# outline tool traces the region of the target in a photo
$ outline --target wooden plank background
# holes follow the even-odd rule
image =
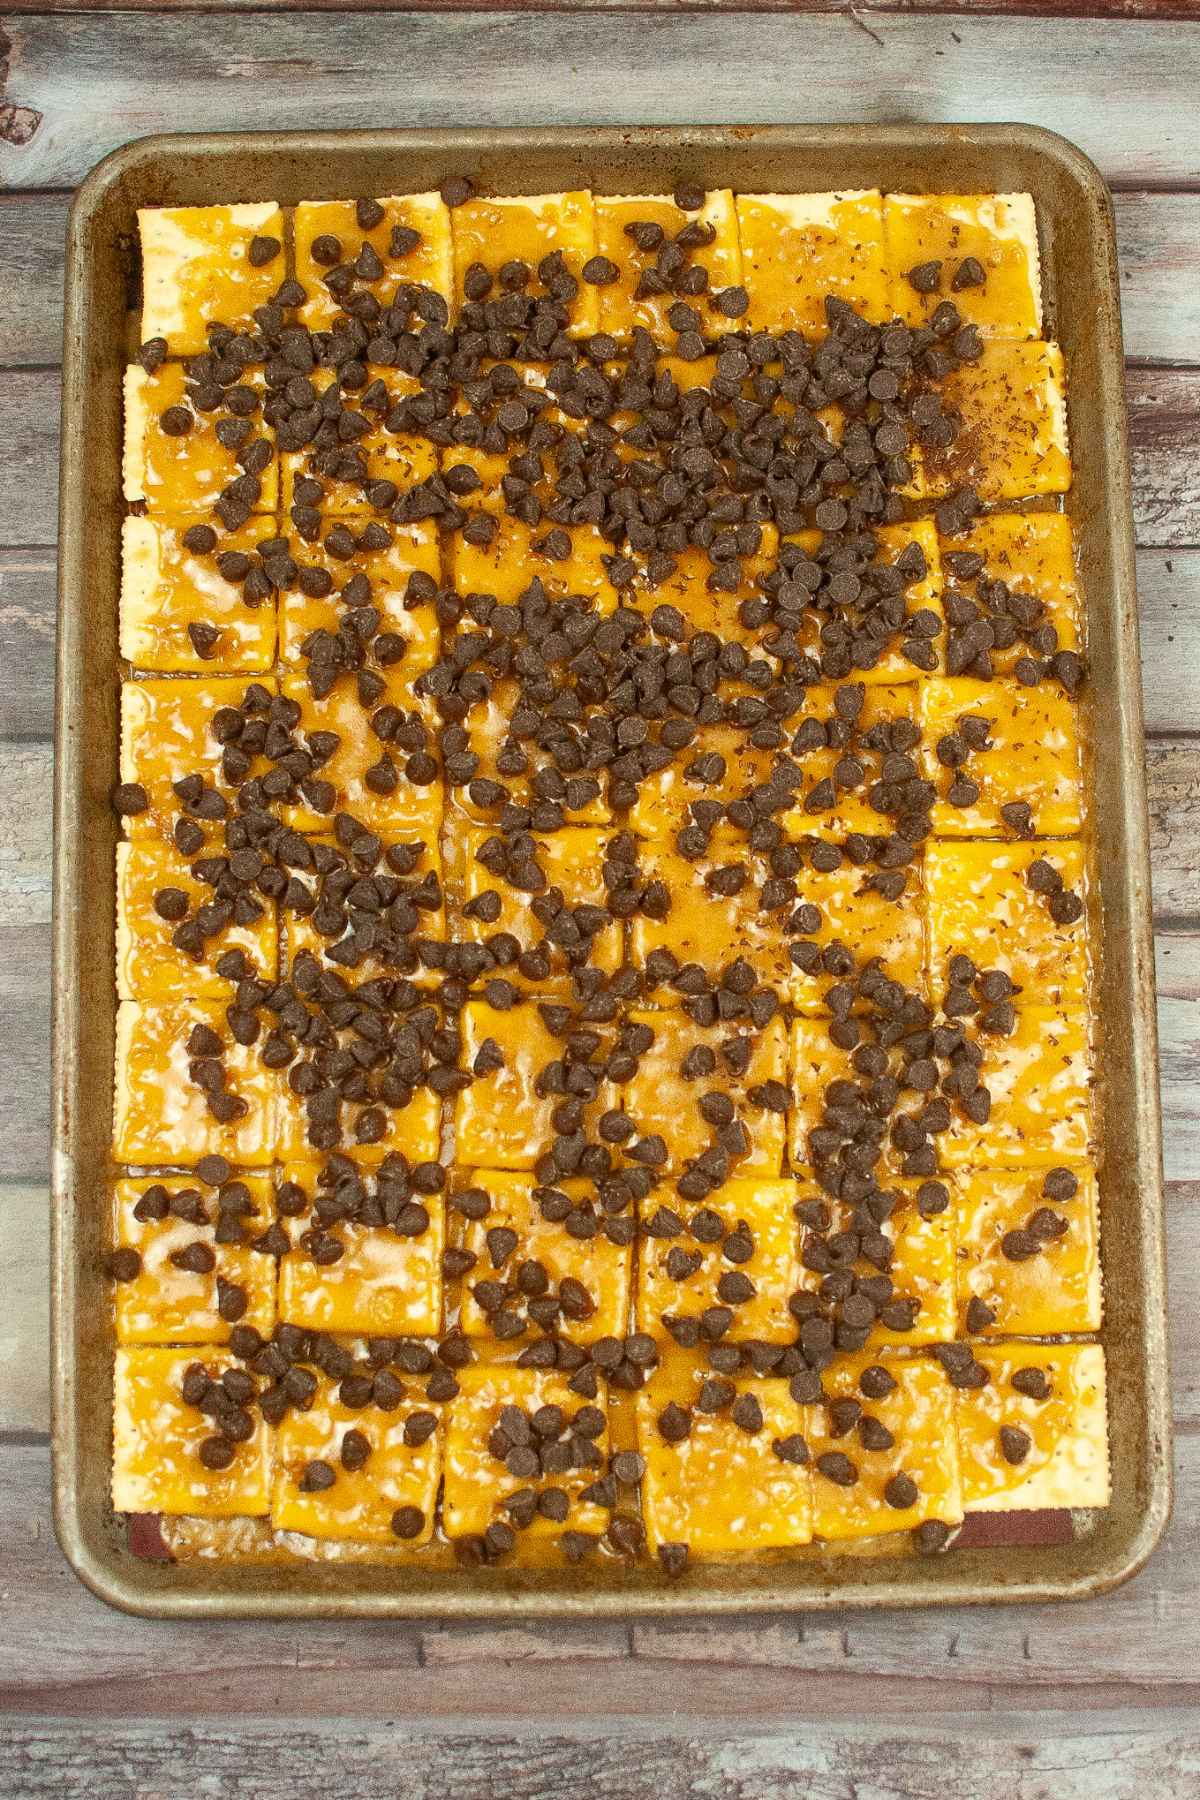
[[[326,1789],[353,1796],[627,1796],[900,1800],[956,1792],[975,1800],[1200,1794],[1200,567],[1200,30],[1194,5],[1138,0],[1067,0],[1055,9],[972,0],[930,6],[817,4],[717,11],[716,0],[623,0],[623,17],[606,8],[382,13],[336,0],[306,12],[219,4],[194,13],[141,0],[121,11],[43,1],[0,25],[0,932],[0,1792],[7,1796],[233,1794],[268,1800]],[[50,1529],[46,1325],[51,720],[60,287],[67,190],[112,146],[152,130],[258,126],[556,122],[786,121],[810,115],[839,119],[1025,119],[1063,130],[1097,160],[1116,192],[1127,347],[1146,687],[1166,1143],[1179,1496],[1167,1543],[1146,1571],[1119,1593],[1082,1606],[767,1620],[507,1629],[335,1624],[156,1625],[120,1618],[86,1593],[63,1564]]]

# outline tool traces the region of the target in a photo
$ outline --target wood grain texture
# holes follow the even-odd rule
[[[264,1724],[159,1729],[120,1723],[95,1743],[64,1726],[14,1725],[0,1742],[0,1777],[15,1800],[90,1800],[96,1793],[123,1800],[191,1793],[202,1769],[206,1792],[264,1800],[293,1800],[334,1790],[364,1800],[596,1800],[772,1800],[801,1795],[823,1800],[939,1800],[949,1791],[985,1800],[1192,1800],[1200,1734],[1186,1717],[1164,1717],[1146,1729],[1123,1714],[1078,1719],[1042,1743],[1043,1719],[1037,1715],[993,1717],[967,1728],[939,1718],[880,1731],[848,1725],[828,1733],[689,1733],[676,1723],[649,1742],[638,1731],[589,1730],[575,1720],[558,1720],[553,1733],[467,1727],[446,1737],[374,1724],[324,1730],[303,1717]]]
[[[1200,370],[1133,369],[1127,370],[1126,387],[1133,458],[1134,513],[1139,543],[1152,546],[1194,545],[1200,541]]]
[[[1123,325],[1127,356],[1184,364],[1200,362],[1200,195],[1184,193],[1117,192],[1114,196]]]
[[[49,546],[57,542],[57,505],[60,381],[58,369],[28,369],[0,374],[0,462],[6,474],[0,494],[0,546]]]
[[[506,0],[421,0],[407,0],[406,10],[414,12],[486,12],[499,10],[558,13],[604,12],[619,13],[770,13],[831,14],[849,11],[845,0]],[[1052,16],[1075,19],[1188,20],[1195,16],[1188,0],[1004,0],[1004,10],[1017,15]],[[114,5],[105,0],[28,0],[22,10],[34,14],[83,13],[100,11],[139,12],[243,12],[272,14],[294,10],[293,0],[120,0]],[[852,9],[869,26],[873,14],[969,15],[999,11],[995,0],[873,0],[870,5]],[[319,13],[355,11],[378,12],[394,10],[386,0],[310,0],[306,10]]]
[[[1196,919],[1200,873],[1196,835],[1200,825],[1200,783],[1197,779],[1197,751],[1191,742],[1157,741],[1147,746],[1151,849],[1156,916],[1163,920],[1183,921]]]
[[[49,1192],[44,1185],[0,1185],[0,1291],[5,1296],[0,1318],[0,1432],[46,1432],[49,1428]]]
[[[1115,194],[1125,345],[1130,358],[1184,365],[1200,361],[1200,194],[1137,192]],[[64,194],[0,194],[0,366],[52,365],[61,360],[63,258],[68,200]]]
[[[61,360],[62,344],[63,272],[68,197],[64,195],[28,195],[8,194],[0,196],[0,364],[56,364]]]
[[[56,560],[53,551],[0,551],[0,671],[0,741],[22,741],[48,738],[52,733],[56,594]]]
[[[1121,186],[1183,185],[1200,181],[1200,140],[1193,128],[1197,25],[1156,19],[1136,21],[879,12],[868,23],[849,11],[807,15],[801,24],[778,14],[655,13],[625,15],[618,29],[604,13],[456,12],[392,14],[386,27],[365,13],[280,13],[266,29],[256,16],[209,12],[201,32],[187,15],[98,13],[10,16],[12,99],[41,116],[27,143],[4,153],[7,186],[70,187],[107,151],[133,135],[166,130],[286,128],[301,120],[351,127],[393,122],[427,126],[468,115],[478,124],[580,122],[791,122],[807,109],[834,121],[1008,119],[1014,112],[1072,137]],[[419,78],[399,83],[394,50]],[[1153,95],[1154,129],[1146,127],[1146,97]]]
[[[213,1795],[272,1800],[335,1792],[364,1800],[692,1800],[944,1800],[1193,1800],[1200,1788],[1200,1230],[1200,391],[1200,190],[1200,168],[1194,109],[1200,37],[1194,6],[1146,0],[1009,0],[925,5],[889,0],[860,12],[839,0],[766,0],[734,18],[714,17],[712,0],[620,0],[572,18],[573,0],[474,13],[442,0],[437,14],[370,16],[385,0],[320,0],[298,15],[282,0],[238,16],[241,0],[208,0],[202,18],[150,0],[125,0],[135,11],[38,0],[0,31],[0,189],[0,369],[0,590],[0,1282],[0,1793],[18,1800]],[[64,194],[17,190],[67,188],[116,142],[154,130],[334,124],[530,121],[794,120],[814,93],[827,118],[1004,118],[1014,110],[1076,138],[1115,186],[1129,376],[1148,719],[1164,1094],[1179,1490],[1175,1520],[1160,1554],[1128,1588],[1085,1606],[594,1627],[418,1627],[381,1623],[153,1625],[113,1614],[80,1586],[61,1559],[50,1529],[46,1368],[50,717],[58,388]]]
[[[1200,369],[1134,367],[1127,372],[1135,522],[1139,542],[1153,547],[1200,546]],[[0,491],[0,547],[50,545],[56,541],[60,378],[57,369],[18,369],[0,373],[0,460],[8,477]]]
[[[1137,580],[1140,616],[1145,729],[1152,734],[1200,732],[1200,606],[1200,549],[1146,549],[1137,552]],[[37,666],[39,658],[27,658],[31,671]]]

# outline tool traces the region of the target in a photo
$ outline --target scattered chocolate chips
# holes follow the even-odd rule
[[[253,609],[297,591],[313,609],[297,658],[314,712],[254,681],[210,719],[214,765],[170,771],[171,837],[191,876],[156,890],[151,903],[180,951],[230,984],[217,1031],[199,1025],[186,1042],[189,1075],[215,1118],[232,1121],[247,1108],[229,1076],[230,1041],[261,1057],[299,1107],[318,1176],[278,1187],[278,1221],[256,1221],[248,1191],[223,1158],[203,1158],[195,1177],[216,1194],[147,1188],[138,1219],[187,1218],[214,1240],[332,1268],[346,1256],[350,1227],[420,1240],[446,1191],[453,1227],[440,1261],[524,1368],[556,1369],[580,1406],[504,1407],[486,1449],[519,1485],[485,1531],[455,1546],[466,1563],[502,1560],[538,1518],[566,1525],[575,1491],[610,1513],[606,1547],[630,1559],[645,1553],[644,1527],[617,1504],[645,1475],[643,1455],[619,1448],[605,1464],[603,1387],[635,1393],[660,1355],[649,1331],[582,1341],[601,1296],[495,1217],[484,1189],[453,1190],[445,1168],[391,1151],[368,1174],[353,1149],[396,1144],[395,1119],[419,1099],[449,1104],[474,1082],[524,1079],[531,994],[552,1044],[528,1076],[550,1122],[533,1174],[536,1214],[565,1241],[657,1254],[681,1298],[661,1326],[706,1369],[691,1404],[655,1408],[660,1443],[682,1445],[694,1427],[759,1436],[764,1408],[741,1378],[779,1376],[798,1405],[828,1405],[831,1433],[872,1455],[894,1444],[874,1409],[897,1385],[882,1362],[865,1367],[855,1396],[826,1400],[821,1373],[883,1328],[911,1333],[922,1314],[895,1255],[900,1208],[934,1220],[951,1204],[937,1145],[960,1117],[987,1120],[989,1040],[1015,1028],[1012,982],[955,957],[938,1006],[905,988],[883,963],[829,936],[806,876],[843,870],[889,906],[911,894],[936,799],[971,808],[981,793],[970,758],[991,745],[988,720],[964,715],[934,745],[936,781],[912,719],[879,717],[862,678],[888,656],[986,682],[996,653],[1016,649],[1016,678],[1077,691],[1086,671],[1043,619],[966,552],[947,551],[946,621],[911,596],[928,573],[920,544],[881,558],[877,529],[902,524],[913,441],[949,450],[959,427],[936,385],[983,344],[947,299],[921,328],[870,325],[831,297],[823,341],[745,330],[746,289],[710,290],[703,188],[679,184],[680,230],[634,220],[622,255],[471,266],[453,326],[444,299],[386,266],[421,242],[372,199],[355,202],[356,235],[320,235],[310,247],[335,319],[316,334],[295,321],[305,290],[286,278],[246,332],[214,326],[208,353],[186,364],[186,400],[159,418],[168,437],[203,428],[239,463],[213,514],[182,538]],[[371,1338],[365,1351],[285,1325],[268,1340],[245,1323],[247,1289],[217,1274],[217,1303],[239,1365],[215,1384],[198,1364],[187,1385],[214,1423],[208,1467],[227,1468],[255,1404],[272,1424],[315,1401],[319,1370],[346,1406],[420,1447],[452,1400],[471,1343]],[[845,1071],[820,1090],[796,1212],[806,1284],[788,1299],[792,1341],[761,1343],[743,1329],[760,1286],[754,1230],[718,1209],[758,1130],[794,1107],[787,1084],[749,1071],[786,998],[744,942],[741,908],[784,940],[785,962],[819,987]],[[370,745],[361,782],[371,800],[398,805],[446,784],[480,822],[482,886],[451,928],[439,877],[346,794],[331,695]],[[721,969],[658,948],[631,964],[599,954],[633,921],[668,922],[680,898],[628,824],[661,777],[687,793],[673,842],[707,901],[727,908],[739,954]],[[458,592],[417,571],[404,580],[403,611],[439,647],[402,696],[387,671],[417,667],[380,563],[414,525],[490,554],[513,520],[527,532],[527,583],[519,593]],[[629,1090],[655,1037],[639,1010],[670,1003],[705,1036],[679,1058],[702,1147],[677,1169],[670,1134],[638,1118]],[[628,270],[636,299],[657,301],[676,342],[573,335],[577,283],[611,289]],[[220,939],[276,906],[307,935],[278,982]],[[564,826],[592,820],[611,815],[584,902],[541,851]],[[274,442],[297,461],[282,535],[228,547],[260,505]],[[1047,1174],[1042,1205],[1000,1248],[1019,1261],[1059,1236],[1076,1177]],[[370,1459],[368,1431],[347,1429],[331,1459],[306,1463],[299,1485],[319,1493]],[[822,829],[848,794],[869,804],[877,826],[799,843],[790,828],[797,811]],[[439,474],[379,480],[368,443],[424,444]],[[682,558],[695,556],[722,624],[704,630],[672,586]],[[971,258],[909,271],[919,294],[979,287],[986,271]],[[603,609],[574,591],[589,532],[617,603]],[[1080,918],[1081,900],[1033,866],[1030,881],[1058,925]],[[966,1344],[936,1347],[952,1384],[977,1388],[989,1378]],[[962,486],[937,508],[943,532],[969,527],[980,501]],[[817,1456],[816,1471],[836,1487],[858,1480],[858,1464],[841,1449]],[[201,663],[223,654],[223,629],[202,619],[185,628]],[[469,1053],[462,1009],[483,1000],[501,1017]],[[213,1273],[215,1250],[201,1237],[173,1253],[178,1268]],[[769,1440],[779,1462],[808,1464],[808,1442],[797,1432]],[[1021,800],[1000,809],[1010,834],[1033,837],[1033,809]],[[917,1504],[917,1483],[902,1471],[884,1489],[897,1511]],[[425,1513],[402,1506],[391,1521],[398,1539],[424,1535]],[[569,1562],[594,1551],[597,1539],[565,1529],[557,1541]],[[127,783],[113,794],[118,813],[146,811],[146,789]],[[276,262],[280,241],[258,236],[246,254],[256,268]],[[930,1520],[916,1534],[921,1549],[943,1548],[950,1529]],[[448,207],[468,202],[473,185],[456,177],[441,188]],[[688,1565],[682,1542],[658,1550],[668,1576]],[[972,1298],[965,1329],[986,1330],[993,1309]],[[812,716],[811,688],[834,689],[831,716]],[[297,808],[322,821],[321,835],[292,829]],[[665,355],[692,364],[696,385],[675,379]],[[836,443],[819,416],[832,404],[842,409]],[[139,353],[150,370],[167,355],[160,340]],[[113,1253],[113,1280],[138,1272]]]

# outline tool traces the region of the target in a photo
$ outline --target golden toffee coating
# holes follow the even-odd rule
[[[1033,202],[1025,195],[738,195],[681,185],[672,196],[478,195],[459,177],[434,194],[144,212],[145,340],[126,381],[122,708],[112,1274],[118,1339],[113,1504],[177,1521],[240,1518],[271,1552],[500,1560],[652,1555],[674,1577],[696,1556],[868,1539],[939,1550],[971,1509],[1105,1504],[1108,1481],[1102,1349],[1066,1338],[1101,1326],[1085,787],[1076,704],[1086,675],[1069,519],[1051,507],[1070,485],[1062,354],[1044,332]]]

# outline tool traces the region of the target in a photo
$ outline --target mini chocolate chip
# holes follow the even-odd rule
[[[1032,1446],[1032,1440],[1029,1433],[1020,1428],[1006,1425],[1000,1427],[999,1438],[1002,1454],[1009,1464],[1018,1465],[1025,1460]]]
[[[940,283],[942,263],[937,260],[929,260],[914,266],[905,273],[907,281],[917,293],[930,294],[937,291]]]
[[[105,1260],[105,1269],[110,1279],[122,1283],[135,1280],[141,1272],[142,1260],[139,1252],[133,1247],[120,1247],[109,1253]]]
[[[858,1478],[858,1469],[852,1460],[842,1452],[824,1452],[816,1458],[816,1468],[828,1480],[838,1486],[847,1487],[853,1486]]]
[[[898,1510],[903,1510],[914,1506],[918,1498],[918,1487],[912,1477],[905,1472],[897,1472],[888,1480],[884,1490],[884,1497],[888,1505]]]
[[[394,1535],[402,1540],[411,1540],[420,1535],[424,1528],[425,1516],[421,1508],[414,1505],[403,1505],[392,1514],[391,1529]]]
[[[112,803],[114,809],[120,816],[135,816],[147,810],[149,803],[149,797],[145,788],[140,782],[121,783],[113,790]]]

